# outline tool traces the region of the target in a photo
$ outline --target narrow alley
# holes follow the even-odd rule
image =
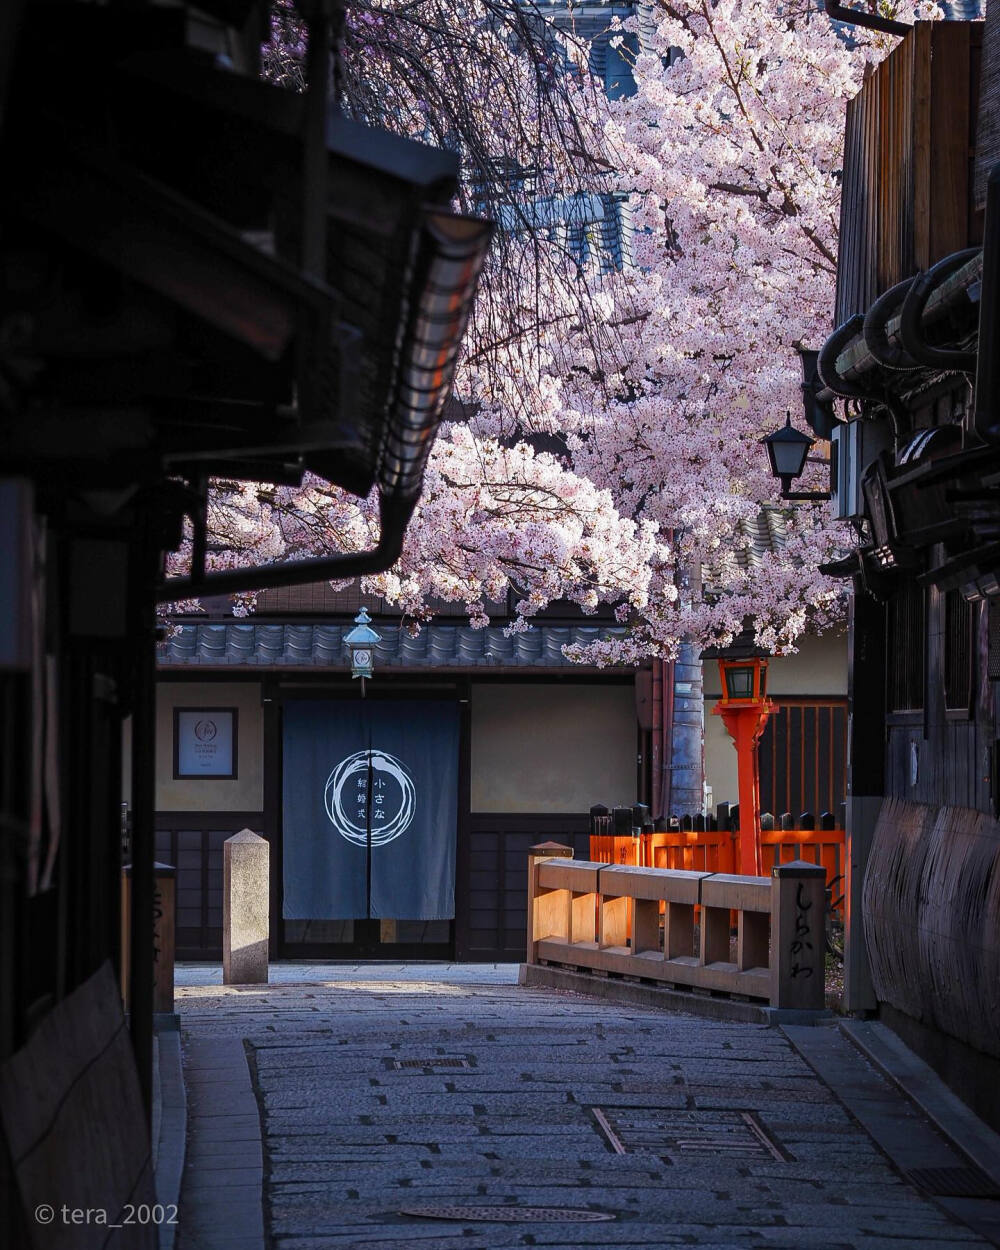
[[[275,967],[272,976],[297,983],[223,989],[217,969],[179,968],[177,995],[188,1097],[188,1151],[181,1198],[178,1250],[319,1250],[354,1247],[421,1248],[733,1246],[855,1250],[894,1246],[924,1250],[989,1244],[957,1215],[975,1220],[996,1203],[973,1199],[932,1201],[909,1182],[909,1169],[961,1168],[966,1162],[867,1061],[836,1026],[774,1029],[604,1004],[579,996],[516,986],[514,965],[397,965]]]

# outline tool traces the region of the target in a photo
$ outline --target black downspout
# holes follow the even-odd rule
[[[190,577],[162,578],[157,583],[155,598],[160,603],[219,594],[232,594],[329,580],[344,579],[385,572],[396,562],[402,552],[406,529],[419,497],[419,492],[408,495],[382,494],[379,502],[380,536],[375,548],[362,552],[347,552],[328,557],[324,556],[253,567],[194,573]]]
[[[824,0],[824,10],[831,19],[847,24],[859,26],[904,38],[912,29],[911,25],[903,23],[861,10],[857,10],[843,6],[834,0]]]
[[[862,333],[864,318],[863,314],[856,314],[834,330],[819,350],[817,358],[817,372],[823,387],[837,397],[861,399],[866,400],[872,398],[870,392],[845,379],[837,372],[835,363],[837,358],[851,339]]]

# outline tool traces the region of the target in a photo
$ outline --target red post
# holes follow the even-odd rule
[[[758,749],[759,741],[773,708],[772,702],[764,696],[767,661],[755,658],[746,662],[719,660],[723,694],[713,713],[721,716],[737,750],[738,764],[738,787],[740,818],[739,839],[739,872],[745,875],[762,876]],[[738,681],[727,678],[727,670],[740,670]]]

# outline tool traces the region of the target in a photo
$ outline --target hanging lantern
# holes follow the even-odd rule
[[[723,691],[722,703],[726,705],[749,701],[758,702],[766,698],[767,660],[757,657],[735,659],[718,659]]]
[[[364,606],[355,619],[355,627],[344,637],[351,654],[352,678],[366,679],[373,677],[375,645],[381,640],[381,636],[371,628],[371,621]]]

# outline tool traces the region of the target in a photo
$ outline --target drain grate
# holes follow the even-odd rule
[[[707,1156],[788,1161],[790,1157],[767,1132],[754,1112],[738,1109],[677,1110],[648,1107],[594,1108],[593,1113],[602,1133],[616,1154],[652,1153],[671,1163]]]
[[[451,1068],[470,1068],[469,1060],[463,1058],[434,1056],[427,1058],[401,1059],[393,1059],[393,1065],[396,1070],[410,1070],[442,1067]]]
[[[409,1208],[401,1210],[399,1214],[423,1218],[459,1221],[478,1221],[526,1223],[599,1222],[612,1221],[618,1218],[613,1214],[583,1209],[566,1209],[562,1208],[473,1205],[455,1205],[437,1207]]]
[[[937,1196],[982,1198],[993,1199],[1000,1198],[1000,1188],[986,1174],[975,1168],[969,1167],[934,1167],[909,1170],[907,1174],[914,1184],[929,1194]]]

